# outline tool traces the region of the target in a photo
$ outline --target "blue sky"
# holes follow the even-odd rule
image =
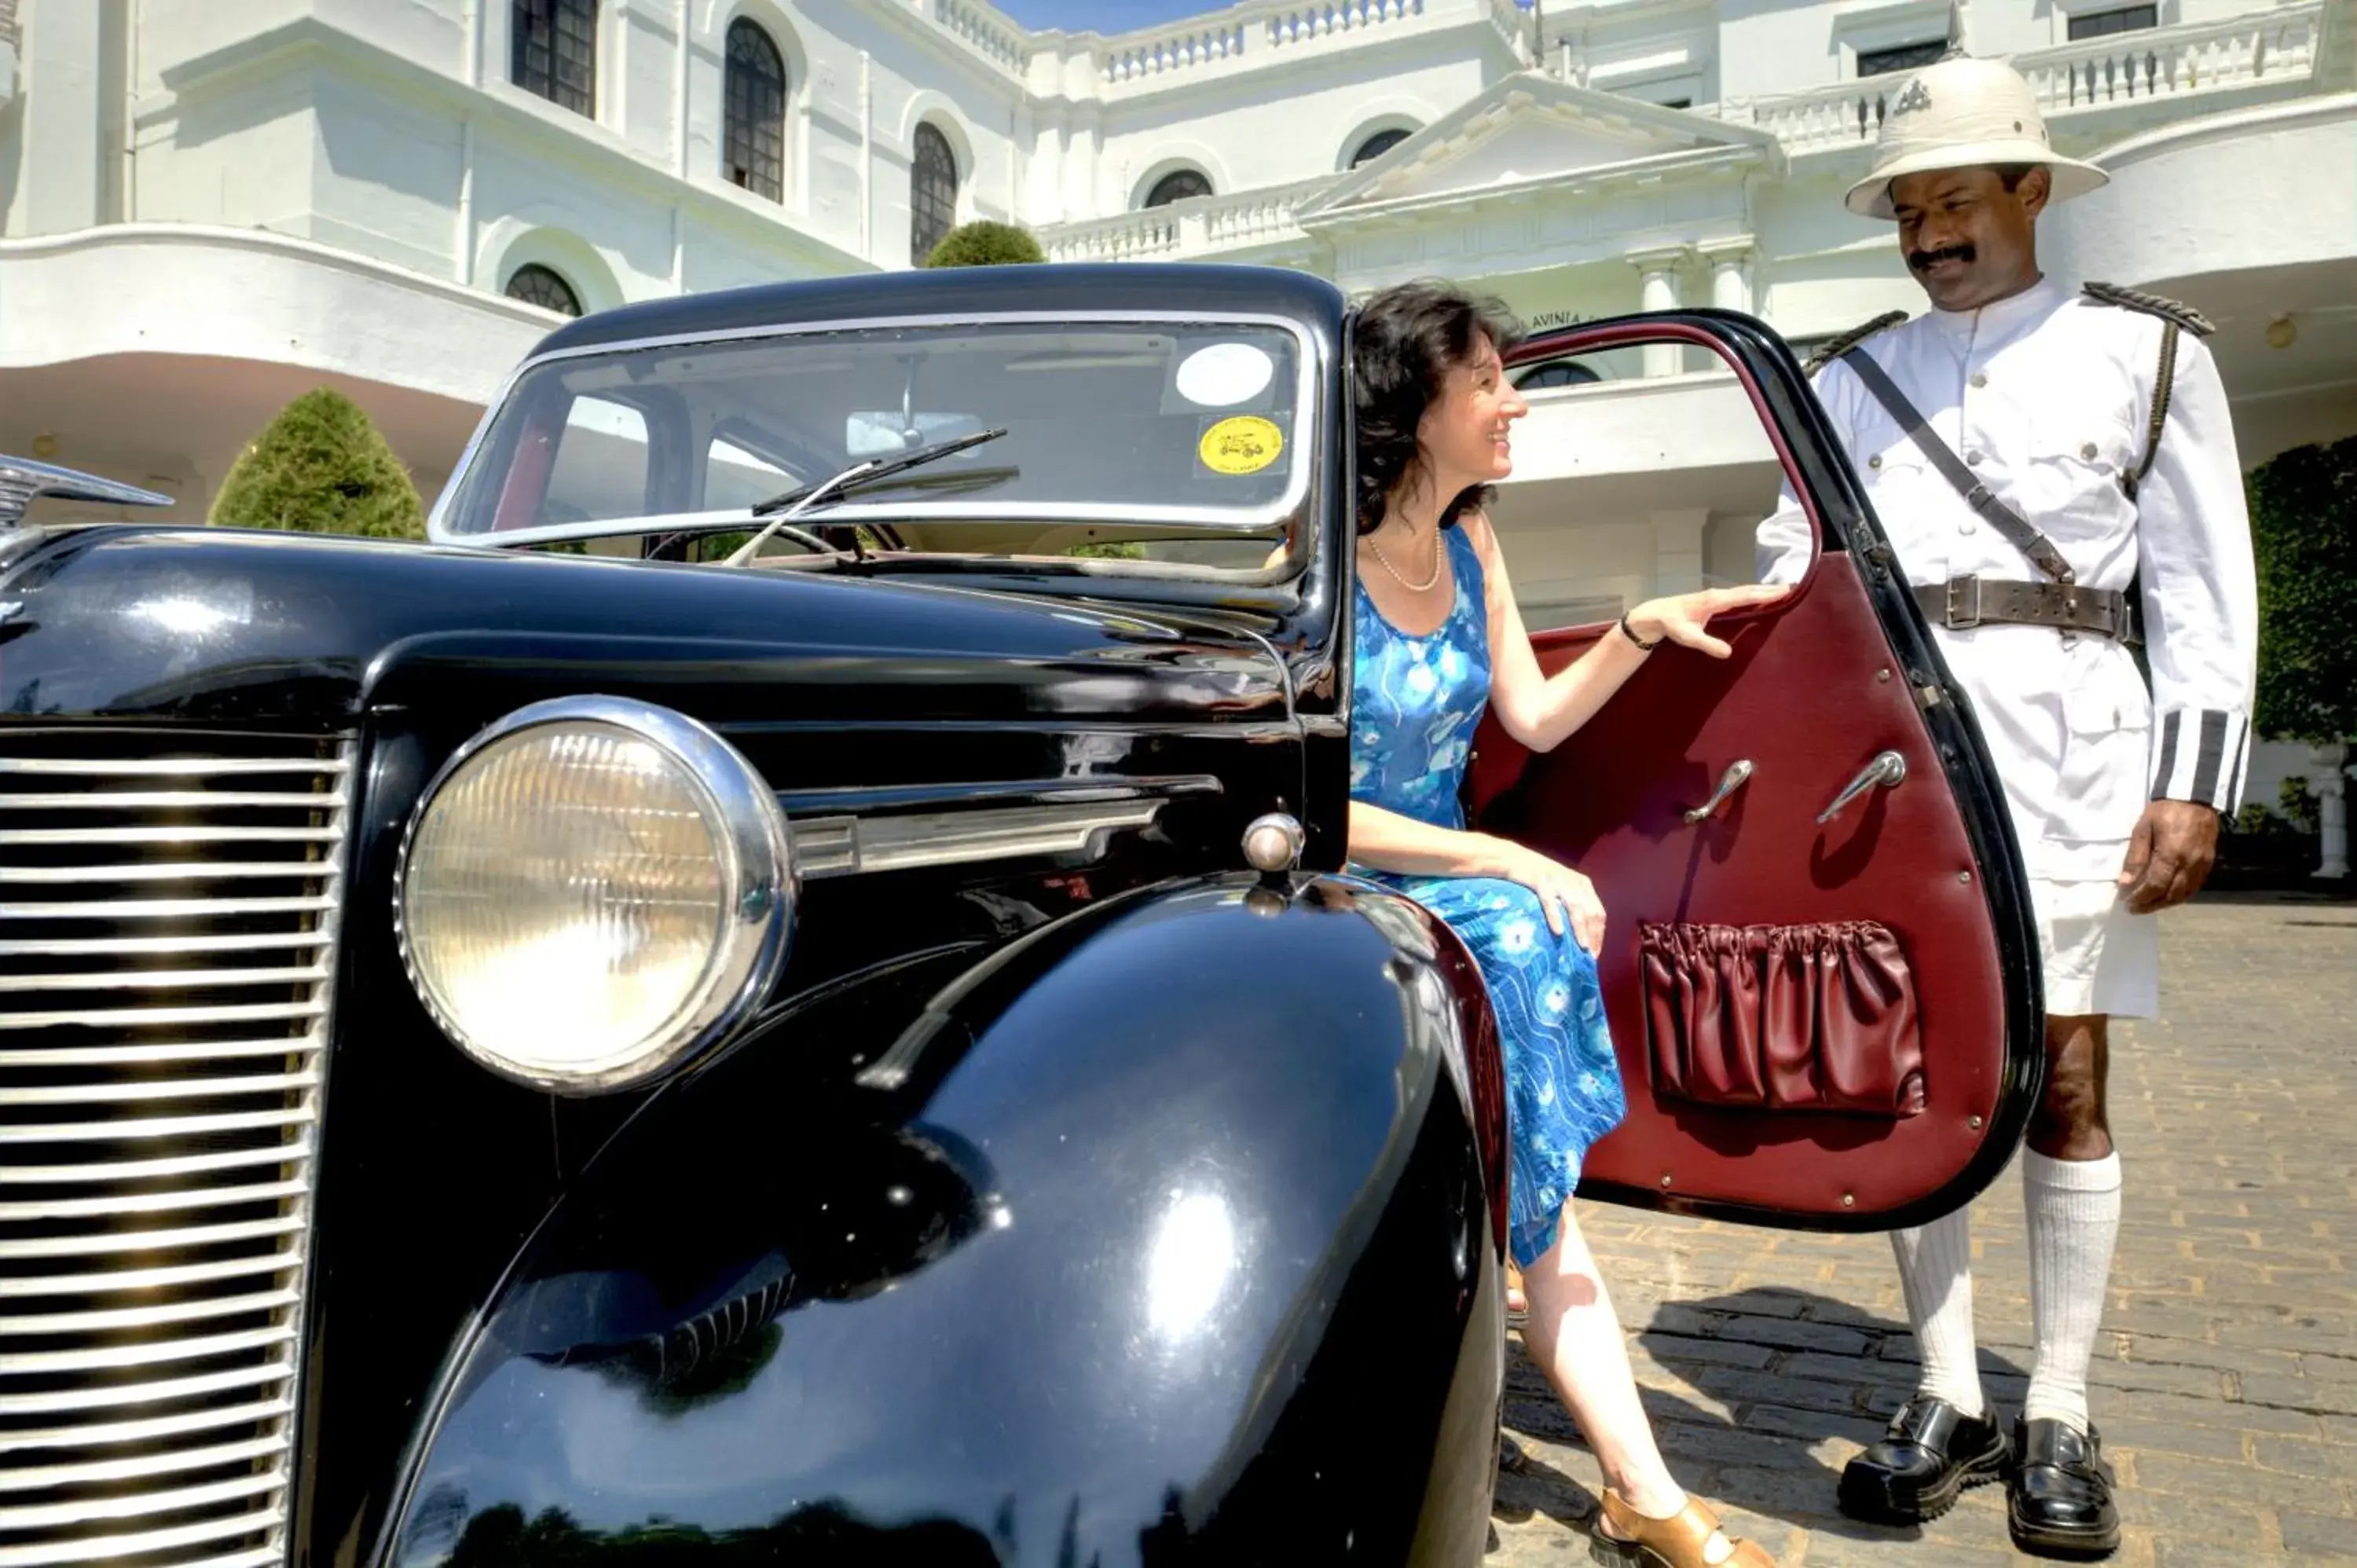
[[[1073,31],[1092,30],[1110,35],[1225,8],[1222,0],[995,0],[999,9],[1025,26],[1038,28],[1059,27]]]

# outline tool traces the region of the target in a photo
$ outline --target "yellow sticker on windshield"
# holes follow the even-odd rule
[[[1222,419],[1204,433],[1198,449],[1201,462],[1215,472],[1230,475],[1245,475],[1260,471],[1276,460],[1283,447],[1283,435],[1277,425],[1265,418],[1247,415]]]

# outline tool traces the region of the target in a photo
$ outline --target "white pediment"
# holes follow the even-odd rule
[[[1781,155],[1774,136],[1764,132],[1564,82],[1534,71],[1504,79],[1470,102],[1351,173],[1303,211],[1304,219],[1398,205],[1419,205],[1621,175],[1720,164],[1729,158],[1773,163]]]

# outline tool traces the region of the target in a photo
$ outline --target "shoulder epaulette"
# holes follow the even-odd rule
[[[1908,320],[1905,311],[1893,310],[1885,313],[1824,343],[1805,361],[1803,368],[1805,375],[1813,376],[1820,369],[1877,333]]]
[[[2083,285],[2083,294],[2100,303],[2148,314],[2174,323],[2199,337],[2206,337],[2215,330],[2213,324],[2193,307],[2165,297],[2102,283],[2090,282]]]

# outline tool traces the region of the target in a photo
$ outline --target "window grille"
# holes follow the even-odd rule
[[[784,128],[788,83],[782,59],[773,41],[753,22],[739,17],[727,30],[725,80],[724,166],[730,182],[774,201],[782,201],[784,186]]]
[[[1161,207],[1180,200],[1214,195],[1212,184],[1203,173],[1191,168],[1182,168],[1164,176],[1152,187],[1144,203],[1146,208]]]
[[[554,270],[539,263],[527,263],[518,268],[511,276],[504,291],[508,296],[569,317],[578,317],[584,313],[579,299],[570,285]]]
[[[1857,58],[1857,73],[1859,78],[1916,70],[1935,63],[1947,52],[1948,43],[1944,38],[1904,45],[1882,49],[1859,51]]]
[[[596,113],[596,0],[513,0],[511,14],[511,79],[514,84],[561,107],[594,119]]]
[[[2073,41],[2096,38],[2134,31],[2154,28],[2158,26],[2158,5],[2146,5],[2069,16],[2068,38]]]
[[[916,129],[910,175],[911,264],[922,265],[931,252],[955,225],[959,178],[955,156],[943,133],[930,124],[920,124]]]

